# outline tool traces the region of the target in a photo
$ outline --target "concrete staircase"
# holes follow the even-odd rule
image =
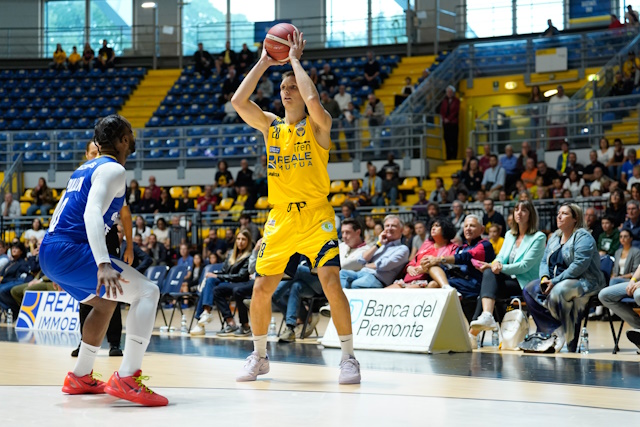
[[[638,114],[635,110],[627,117],[626,117],[620,122],[613,124],[611,129],[605,132],[605,136],[613,146],[613,140],[619,137],[624,145],[634,145],[639,143],[638,125],[639,121]]]
[[[447,160],[441,165],[437,167],[436,172],[431,173],[429,179],[424,179],[421,187],[427,191],[427,198],[430,192],[436,188],[435,183],[435,178],[442,178],[446,189],[450,188],[452,181],[451,176],[452,174],[460,171],[462,167],[462,160]]]
[[[123,106],[119,113],[130,121],[133,128],[143,128],[152,116],[173,85],[180,76],[182,69],[166,69],[164,70],[149,70],[147,74]]]

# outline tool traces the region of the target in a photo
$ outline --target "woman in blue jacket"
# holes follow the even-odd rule
[[[569,352],[575,352],[579,336],[578,332],[589,298],[599,292],[605,285],[605,278],[600,268],[600,258],[595,240],[584,227],[582,210],[577,204],[565,203],[560,208],[557,215],[557,223],[558,229],[549,239],[539,271],[540,279],[532,281],[525,288],[523,294],[537,327],[538,331],[556,335],[556,352],[561,350],[566,340]]]

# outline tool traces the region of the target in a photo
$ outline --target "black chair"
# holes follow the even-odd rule
[[[621,322],[617,334],[613,324],[613,317],[610,311],[606,310],[608,315],[608,319],[612,335],[614,342],[614,348],[612,353],[615,354],[619,351],[619,343],[621,336],[622,331],[624,324],[624,320],[620,319]],[[634,307],[635,308],[640,308],[635,302],[634,298],[628,297],[622,299],[621,302]]]
[[[313,308],[315,303],[323,305],[328,302],[326,296],[322,295],[318,295],[310,298],[302,298],[300,303],[299,312],[301,312],[301,308],[305,301],[307,302],[309,307],[300,336],[299,338],[304,339],[307,327],[311,318],[313,314]],[[316,336],[319,336],[316,326],[315,330]]]

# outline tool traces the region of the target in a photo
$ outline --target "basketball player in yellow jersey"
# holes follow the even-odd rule
[[[335,214],[327,199],[330,184],[327,169],[330,144],[331,116],[322,106],[316,88],[300,62],[305,43],[301,33],[295,32],[293,38],[289,37],[290,47],[289,58],[294,72],[285,72],[279,89],[286,117],[280,118],[269,112],[262,111],[250,98],[261,77],[270,66],[283,64],[268,56],[264,49],[259,60],[242,82],[231,101],[236,111],[246,123],[263,133],[268,157],[268,201],[274,206],[269,215],[256,265],[256,277],[250,311],[255,351],[249,356],[236,381],[255,381],[258,375],[269,373],[269,361],[266,351],[268,326],[271,316],[271,297],[281,279],[290,258],[297,267],[296,257],[306,256],[318,273],[324,292],[330,303],[334,323],[341,341],[342,353],[339,382],[343,384],[360,384],[360,367],[354,356],[349,303],[341,287],[339,277],[339,254],[337,232],[335,228]]]

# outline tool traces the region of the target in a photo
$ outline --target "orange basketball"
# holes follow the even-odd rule
[[[294,25],[286,23],[280,23],[270,28],[266,36],[264,43],[265,48],[269,56],[274,59],[279,61],[287,59],[289,55],[290,44],[287,38],[290,34],[292,38],[294,33],[297,29]]]

